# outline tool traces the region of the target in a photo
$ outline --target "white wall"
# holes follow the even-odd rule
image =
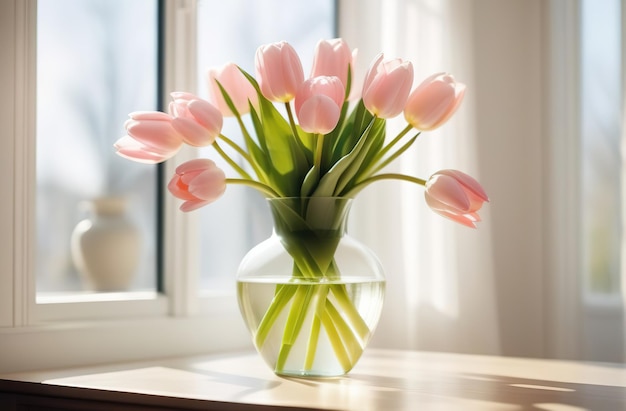
[[[418,78],[442,69],[449,71],[468,85],[465,102],[453,119],[432,136],[420,137],[417,154],[400,165],[401,171],[425,173],[448,167],[461,169],[478,178],[492,200],[481,212],[483,221],[477,231],[454,227],[435,221],[440,218],[422,208],[423,199],[416,189],[393,183],[367,190],[355,206],[356,220],[383,221],[382,228],[357,223],[353,232],[376,250],[388,272],[388,299],[374,344],[393,347],[500,354],[518,356],[621,360],[622,330],[621,312],[601,312],[581,304],[577,196],[578,159],[576,125],[576,24],[577,2],[568,0],[393,0],[341,0],[340,5],[340,35],[359,50],[360,70],[378,52],[413,60]],[[601,336],[609,331],[612,336],[608,345]]]

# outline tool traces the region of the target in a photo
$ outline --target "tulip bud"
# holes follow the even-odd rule
[[[207,146],[212,144],[220,133],[223,123],[223,117],[219,110],[208,102],[190,93],[180,92],[171,93],[173,100],[170,104],[169,108],[170,114],[175,117],[172,122],[173,127],[183,136],[184,142],[192,146]]]
[[[353,73],[354,58],[353,53],[346,42],[340,38],[328,40],[320,40],[316,46],[313,61],[312,71],[310,77],[327,76],[337,76],[345,88],[348,86],[347,82],[349,69]]]
[[[262,93],[268,100],[276,102],[287,102],[293,99],[304,80],[304,72],[298,55],[293,47],[285,41],[282,42],[269,44],[258,48],[255,57],[256,76]]]
[[[304,131],[313,133],[324,134],[328,133],[334,129],[338,122],[345,94],[344,88],[338,77],[321,76],[309,79],[305,81],[298,91],[295,98],[294,104],[296,113],[301,127]]]
[[[181,205],[180,210],[184,212],[188,212],[194,210],[210,203],[216,200],[225,192],[226,186],[226,181],[225,174],[212,160],[206,159],[195,159],[186,162],[177,167],[175,171],[176,173],[169,182],[168,189],[173,196],[186,201]]]
[[[243,74],[237,65],[233,63],[229,63],[221,67],[209,69],[207,73],[208,81],[208,89],[211,102],[219,109],[223,116],[232,116],[234,115],[228,106],[218,85],[218,81],[225,90],[240,115],[247,114],[250,110],[250,103],[256,107],[258,103],[258,97],[256,91],[250,82]]]
[[[374,61],[367,73],[364,82],[362,96],[363,102],[368,111],[380,118],[391,118],[396,116],[402,112],[408,97],[413,81],[413,68],[410,62],[399,59],[383,60],[383,54],[380,54]]]
[[[183,138],[172,125],[173,118],[168,114],[160,112],[134,112],[129,115],[130,119],[126,121],[125,126],[127,135],[119,139],[114,145],[117,154],[125,158],[135,161],[143,163],[153,164],[162,162],[174,156],[179,150],[183,143]]]
[[[463,99],[466,88],[464,84],[455,82],[453,76],[445,73],[437,73],[424,80],[410,95],[404,110],[405,120],[415,128],[419,130],[426,131],[435,129],[442,125],[453,115],[460,105]]]
[[[470,176],[457,170],[441,170],[430,177],[426,184],[425,197],[427,203],[430,208],[437,213],[456,222],[472,228],[476,228],[476,222],[480,222],[480,218],[477,212],[482,206],[484,202],[489,201],[488,197],[480,184]]]

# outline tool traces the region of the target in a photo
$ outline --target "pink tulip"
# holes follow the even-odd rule
[[[479,183],[475,179],[468,175],[456,170],[441,170],[430,177],[426,184],[425,197],[426,201],[430,208],[437,213],[456,222],[472,228],[476,228],[476,222],[480,222],[480,218],[477,213],[484,203],[489,200],[485,192]]]
[[[130,119],[126,121],[125,126],[128,135],[121,138],[114,144],[117,154],[125,158],[135,161],[143,163],[153,164],[162,162],[174,156],[179,150],[183,143],[183,138],[172,125],[173,118],[169,114],[153,111],[155,112],[134,112],[129,114]]]
[[[185,201],[180,207],[181,211],[188,212],[194,210],[210,203],[218,199],[224,192],[226,188],[225,174],[212,160],[206,159],[195,159],[186,162],[177,167],[175,171],[176,173],[170,181],[168,185],[168,190],[176,197]]]
[[[320,76],[306,80],[299,89],[296,95],[294,103],[296,113],[301,127],[304,131],[314,133],[325,134],[333,130],[338,122],[345,95],[344,87],[339,78],[334,76]]]
[[[464,84],[455,82],[454,77],[446,73],[438,73],[429,77],[420,84],[409,96],[404,112],[405,118],[414,128],[424,131],[432,130],[444,124],[454,113],[460,105],[463,99],[466,87]]]
[[[413,67],[410,62],[399,59],[383,60],[383,54],[380,54],[374,61],[367,73],[364,82],[362,94],[363,102],[368,111],[377,116],[385,119],[394,117],[401,113],[404,107],[411,89],[413,80]]]
[[[173,92],[171,95],[173,99],[169,106],[170,114],[175,117],[172,121],[173,126],[183,137],[184,142],[192,146],[207,146],[212,144],[220,133],[223,123],[223,117],[219,110],[208,102],[190,93],[182,92]]]
[[[328,40],[321,40],[317,43],[314,55],[311,77],[326,76],[334,76],[338,77],[345,88],[347,87],[348,72],[350,71],[354,80],[353,69],[356,49],[353,53],[346,42],[340,38]]]
[[[256,77],[262,93],[268,100],[276,102],[287,102],[293,99],[297,91],[304,80],[304,74],[300,59],[294,48],[286,42],[283,41],[262,46],[257,49],[255,59]]]
[[[234,105],[237,111],[240,115],[247,114],[250,110],[250,102],[254,106],[258,106],[258,98],[257,93],[253,86],[243,74],[237,65],[233,63],[229,63],[221,67],[210,68],[207,73],[208,79],[208,89],[211,102],[219,109],[223,116],[234,116],[227,104],[218,85],[218,81],[228,94]]]

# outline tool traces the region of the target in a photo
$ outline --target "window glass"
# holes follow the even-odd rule
[[[155,290],[156,282],[155,258],[156,168],[125,160],[115,154],[112,143],[124,135],[123,125],[130,111],[157,109],[157,0],[39,0],[37,14],[37,231],[36,280],[38,299],[56,293],[95,291]],[[122,278],[125,272],[131,273],[128,282]],[[105,274],[103,279],[96,279],[100,274]],[[101,215],[94,218],[95,210]]]
[[[311,68],[314,47],[320,39],[334,38],[335,10],[335,0],[326,0],[303,3],[286,0],[236,0],[218,3],[206,0],[199,0],[198,8],[198,95],[206,96],[206,71],[209,67],[220,66],[228,62],[234,62],[250,73],[254,75],[254,55],[259,45],[286,40],[299,52],[306,76]],[[251,188],[240,186],[229,186],[224,196],[201,210],[200,249],[201,285],[202,289],[221,290],[231,290],[234,286],[234,279],[239,262],[248,250],[271,234],[271,222],[268,208],[263,197]],[[242,145],[239,129],[232,118],[225,121],[223,133]],[[210,147],[199,154],[211,158],[228,172],[228,167]]]
[[[621,186],[622,164],[621,155],[622,117],[622,69],[621,18],[620,0],[581,0],[581,112],[580,121],[582,140],[583,227],[585,288],[588,294],[619,294],[620,289],[621,239],[622,221]]]

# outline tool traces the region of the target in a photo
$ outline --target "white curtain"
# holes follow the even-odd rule
[[[483,222],[478,231],[460,227],[432,213],[425,204],[422,187],[394,181],[371,186],[358,198],[354,208],[354,220],[367,222],[352,224],[351,231],[375,249],[382,261],[387,273],[387,295],[385,308],[374,344],[387,347],[489,353],[499,353],[493,268],[490,263],[489,206],[482,211]],[[480,181],[480,170],[476,162],[473,92],[473,58],[471,38],[472,22],[469,2],[457,2],[453,8],[450,1],[396,1],[372,2],[361,9],[378,9],[380,21],[368,20],[354,28],[357,32],[342,33],[352,46],[359,48],[358,65],[365,70],[374,55],[382,51],[386,57],[401,57],[414,63],[416,83],[434,72],[447,71],[470,87],[461,109],[452,120],[439,130],[422,134],[410,153],[406,153],[393,168],[400,172],[425,178],[442,168],[464,169]],[[389,123],[390,137],[404,126],[403,119],[399,118]],[[367,30],[378,25],[380,30]],[[363,31],[369,33],[369,38],[364,38]]]
[[[435,214],[425,205],[422,187],[399,182],[381,182],[371,186],[360,195],[354,205],[350,230],[377,252],[387,272],[387,296],[381,321],[372,344],[376,346],[412,349],[513,355],[540,356],[544,354],[544,323],[541,248],[542,231],[541,210],[541,104],[542,92],[540,78],[541,40],[539,26],[541,22],[541,1],[455,0],[345,0],[340,2],[340,34],[351,46],[359,48],[357,67],[363,73],[375,55],[383,51],[386,57],[400,57],[414,62],[416,83],[434,72],[447,71],[469,87],[462,107],[448,123],[436,131],[422,134],[412,149],[393,165],[394,171],[426,178],[440,169],[451,168],[465,171],[482,183],[492,200],[479,212],[483,220],[476,231],[460,226]],[[389,123],[389,136],[405,125],[401,118]]]

